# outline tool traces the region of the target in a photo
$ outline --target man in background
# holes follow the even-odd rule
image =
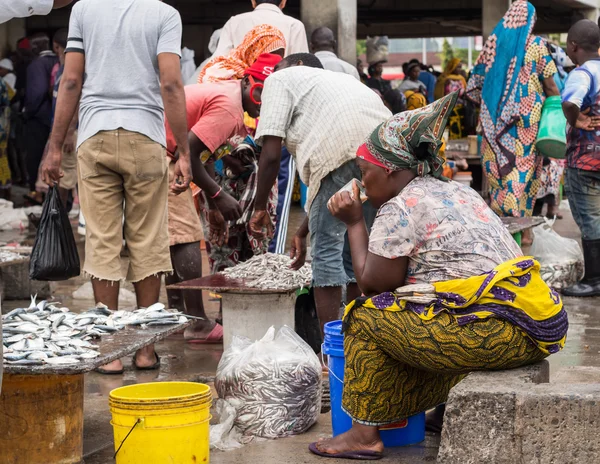
[[[343,73],[350,75],[360,81],[360,77],[357,68],[338,58],[335,52],[337,47],[337,43],[335,39],[333,31],[327,27],[318,27],[313,33],[311,37],[311,50],[319,59],[326,70]]]
[[[268,24],[279,29],[284,35],[287,43],[286,52],[286,56],[290,54],[308,52],[308,43],[305,28],[302,22],[283,13],[287,0],[251,0],[254,11],[245,13],[231,17],[224,26],[221,32],[217,48],[213,56],[227,56],[231,50],[241,44],[246,34],[255,27],[262,24]]]
[[[31,48],[35,58],[27,69],[24,109],[25,125],[25,140],[27,169],[30,192],[28,199],[34,203],[42,203],[43,199],[41,194],[36,192],[36,181],[40,165],[50,133],[52,122],[52,103],[51,96],[53,87],[52,78],[53,67],[58,63],[58,58],[51,48],[50,38],[43,32],[30,37]]]
[[[175,194],[187,191],[191,178],[190,151],[187,136],[186,102],[180,67],[182,24],[179,13],[171,6],[155,0],[86,0],[75,5],[71,15],[64,71],[62,75],[49,151],[43,169],[44,182],[54,186],[61,181],[62,152],[67,133],[81,96],[77,154],[80,203],[86,222],[86,248],[84,270],[91,278],[96,303],[103,303],[113,310],[118,309],[119,282],[124,278],[120,256],[124,237],[127,243],[129,256],[127,277],[134,285],[138,307],[144,308],[158,302],[162,274],[172,272],[168,235],[167,212],[169,178],[166,148],[165,113],[180,152],[171,189]],[[160,359],[151,345],[136,351],[132,366],[140,370],[159,369]],[[101,368],[103,374],[123,373],[123,364],[119,360]]]

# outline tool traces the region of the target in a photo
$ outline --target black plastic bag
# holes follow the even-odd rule
[[[70,222],[66,211],[60,200],[58,187],[51,187],[45,199],[39,226],[33,248],[30,263],[30,276],[31,280],[48,281],[57,281],[65,280],[80,275],[80,261]]]
[[[295,322],[296,332],[314,351],[318,355],[321,351],[322,338],[319,320],[317,315],[313,288],[309,290],[305,289],[301,294],[297,296],[295,307]]]

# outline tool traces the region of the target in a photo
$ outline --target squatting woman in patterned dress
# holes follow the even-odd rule
[[[346,224],[357,282],[365,295],[348,305],[344,318],[346,367],[344,381],[343,408],[352,417],[353,425],[349,432],[311,445],[309,450],[321,456],[357,459],[380,459],[383,449],[378,427],[394,423],[444,403],[451,388],[470,371],[516,368],[539,361],[564,347],[569,322],[560,297],[541,280],[538,262],[524,256],[498,217],[475,191],[441,176],[443,161],[439,155],[440,140],[458,96],[453,93],[424,108],[395,115],[377,128],[356,154],[369,202],[380,209],[369,237],[364,220],[357,185],[353,196],[346,192],[336,194],[328,203],[331,213]]]

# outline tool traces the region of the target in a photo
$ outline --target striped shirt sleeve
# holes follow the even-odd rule
[[[65,53],[74,52],[85,53],[81,17],[81,13],[80,15],[81,8],[77,8],[81,5],[80,4],[76,4],[73,9],[71,15],[69,25],[69,31],[68,35],[67,46]]]
[[[284,81],[284,79],[288,74],[279,74],[275,73],[266,79],[264,88],[261,97],[262,102],[256,136],[255,137],[257,144],[262,145],[264,136],[270,136],[279,137],[285,139],[292,120],[294,109],[294,96]]]

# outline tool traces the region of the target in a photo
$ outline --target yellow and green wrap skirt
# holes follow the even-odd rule
[[[357,299],[346,308],[344,319],[346,365],[344,383],[343,408],[357,423],[375,426],[391,424],[445,402],[451,388],[471,371],[508,369],[520,367],[540,361],[564,347],[568,326],[568,319],[559,295],[547,286],[540,277],[539,264],[532,258],[519,258],[502,264],[484,275],[426,285],[405,287],[397,291]]]

